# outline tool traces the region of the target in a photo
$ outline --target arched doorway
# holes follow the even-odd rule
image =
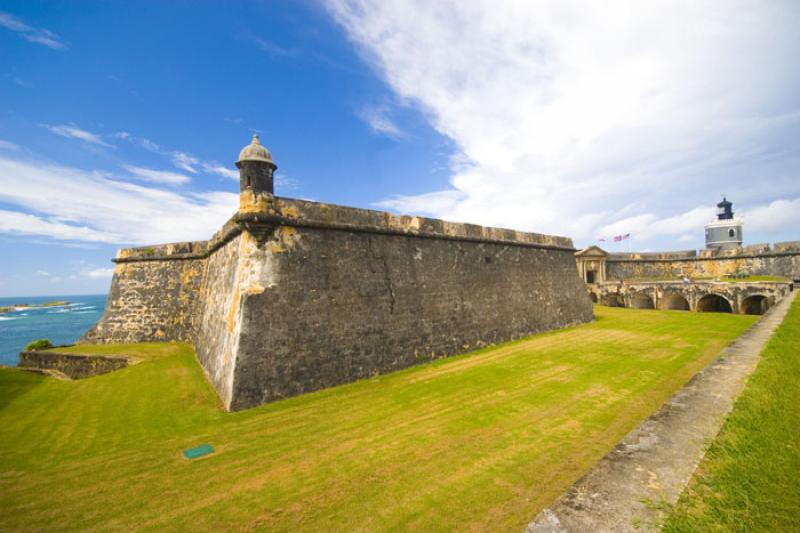
[[[637,309],[655,309],[653,301],[649,296],[643,293],[636,293],[630,296],[630,307]]]
[[[741,314],[761,315],[765,313],[769,307],[769,301],[767,297],[762,295],[753,295],[743,299],[741,306]]]
[[[689,311],[690,307],[689,303],[687,299],[681,295],[676,293],[668,293],[662,301],[662,309],[673,310],[678,310]]]
[[[698,301],[697,307],[697,311],[702,312],[719,312],[730,313],[732,312],[732,308],[728,300],[721,296],[714,294],[707,294]]]
[[[591,301],[595,304],[598,303],[598,299],[597,295],[593,292],[591,292],[589,293]]]

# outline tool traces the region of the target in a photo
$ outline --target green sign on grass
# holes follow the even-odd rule
[[[202,444],[202,445],[184,450],[183,454],[185,458],[190,460],[194,459],[213,453],[214,449],[210,444]]]

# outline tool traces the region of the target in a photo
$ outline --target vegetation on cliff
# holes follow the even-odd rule
[[[261,529],[278,531],[319,530],[452,529],[519,530],[630,431],[755,320],[752,316],[636,310],[596,307],[596,322],[558,331],[236,413],[224,413],[187,344],[163,344],[75,347],[76,352],[137,355],[144,361],[126,369],[79,381],[61,381],[12,369],[0,370],[0,530],[85,529],[107,530],[167,528],[193,530]],[[213,445],[215,453],[194,461],[183,459],[182,450],[206,443]]]
[[[32,308],[51,307],[59,307],[68,305],[71,303],[65,300],[63,301],[54,301],[42,303],[36,303],[32,304],[24,303],[16,304],[9,306],[0,306],[0,313],[4,313],[11,312],[17,310],[23,310]]]
[[[27,344],[24,349],[27,351],[43,350],[48,349],[53,347],[52,342],[48,339],[37,339]]]

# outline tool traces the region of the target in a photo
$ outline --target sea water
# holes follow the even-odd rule
[[[47,338],[55,345],[70,344],[74,342],[101,318],[108,295],[88,295],[72,296],[26,297],[0,298],[0,307],[12,306],[18,304],[38,304],[57,301],[69,301],[66,305],[51,307],[20,308],[10,312],[0,314],[0,364],[9,365],[17,365],[18,355],[25,345],[33,340]]]

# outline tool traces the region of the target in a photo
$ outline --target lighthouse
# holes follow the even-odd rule
[[[732,203],[723,196],[723,200],[717,204],[717,218],[705,226],[705,236],[706,248],[711,249],[727,249],[741,247],[743,240],[743,231],[742,233],[743,220],[739,217],[735,217],[732,208]]]

